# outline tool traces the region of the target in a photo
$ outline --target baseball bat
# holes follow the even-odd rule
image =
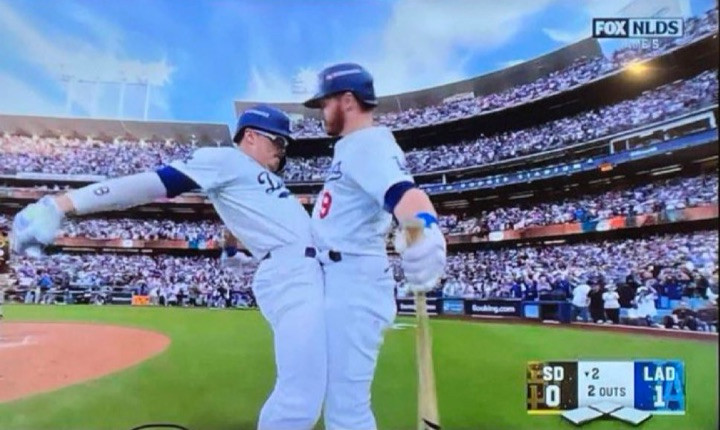
[[[426,297],[424,292],[416,292],[415,296],[416,312],[416,355],[418,370],[418,407],[417,430],[441,430],[438,410],[434,371],[432,355],[432,342],[427,309]],[[412,221],[404,224],[403,229],[408,247],[422,238],[424,228],[424,223],[418,220],[419,222]]]

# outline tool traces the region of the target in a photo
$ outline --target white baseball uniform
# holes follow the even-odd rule
[[[377,428],[371,408],[371,385],[384,331],[393,321],[396,313],[393,273],[387,257],[385,238],[391,227],[392,215],[383,209],[386,191],[394,184],[413,180],[405,167],[405,159],[391,132],[386,127],[368,127],[354,132],[340,139],[335,145],[331,169],[313,211],[312,220],[313,240],[323,256],[329,250],[341,252],[341,261],[328,261],[323,265],[328,337],[328,384],[324,414],[325,428],[329,430],[371,430]]]
[[[260,412],[259,430],[307,430],[312,428],[319,417],[325,393],[327,370],[325,322],[323,312],[323,283],[321,266],[317,259],[305,257],[305,249],[312,246],[310,217],[300,203],[287,189],[282,180],[240,150],[229,148],[200,148],[186,162],[175,162],[170,165],[196,182],[207,194],[226,226],[248,248],[255,258],[261,260],[252,287],[260,310],[273,329],[277,372],[277,380],[272,393]]]

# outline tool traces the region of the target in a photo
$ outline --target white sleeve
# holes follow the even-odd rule
[[[384,206],[385,195],[390,187],[400,182],[415,182],[407,166],[404,154],[396,142],[389,140],[370,141],[365,145],[358,145],[347,159],[348,166],[340,166],[350,177],[354,181],[380,205]]]
[[[214,148],[210,147],[197,149],[188,160],[183,161],[177,160],[169,165],[179,171],[191,179],[205,191],[209,191],[221,187],[232,179],[233,170],[225,168],[232,154],[230,151],[236,151],[232,148]]]

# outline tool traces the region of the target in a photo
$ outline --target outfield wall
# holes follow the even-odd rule
[[[428,297],[427,302],[428,314],[435,318],[441,318],[503,322],[508,323],[548,323],[581,328],[614,330],[647,334],[661,334],[667,332],[667,336],[718,341],[718,316],[717,307],[705,308],[714,312],[704,312],[712,317],[698,317],[709,326],[711,332],[694,331],[648,327],[643,318],[628,318],[627,309],[621,309],[621,325],[589,323],[572,320],[572,304],[568,301],[546,300],[529,301],[520,299],[473,299]],[[415,315],[415,304],[413,298],[398,298],[396,302],[398,315]],[[677,300],[657,300],[658,313],[654,320],[660,320],[679,304]],[[692,309],[698,309],[707,305],[707,301],[693,298],[689,300]]]

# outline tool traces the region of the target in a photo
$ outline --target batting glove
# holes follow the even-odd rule
[[[33,257],[38,257],[42,255],[43,248],[53,242],[61,226],[65,215],[59,208],[52,197],[46,196],[37,202],[29,205],[19,212],[15,217],[13,221],[11,233],[11,241],[12,251],[21,255],[27,255]]]
[[[422,238],[408,247],[403,233],[395,236],[395,248],[400,253],[402,260],[402,266],[409,288],[414,292],[426,292],[434,289],[444,273],[447,254],[445,238],[433,216],[425,219],[426,223]]]

